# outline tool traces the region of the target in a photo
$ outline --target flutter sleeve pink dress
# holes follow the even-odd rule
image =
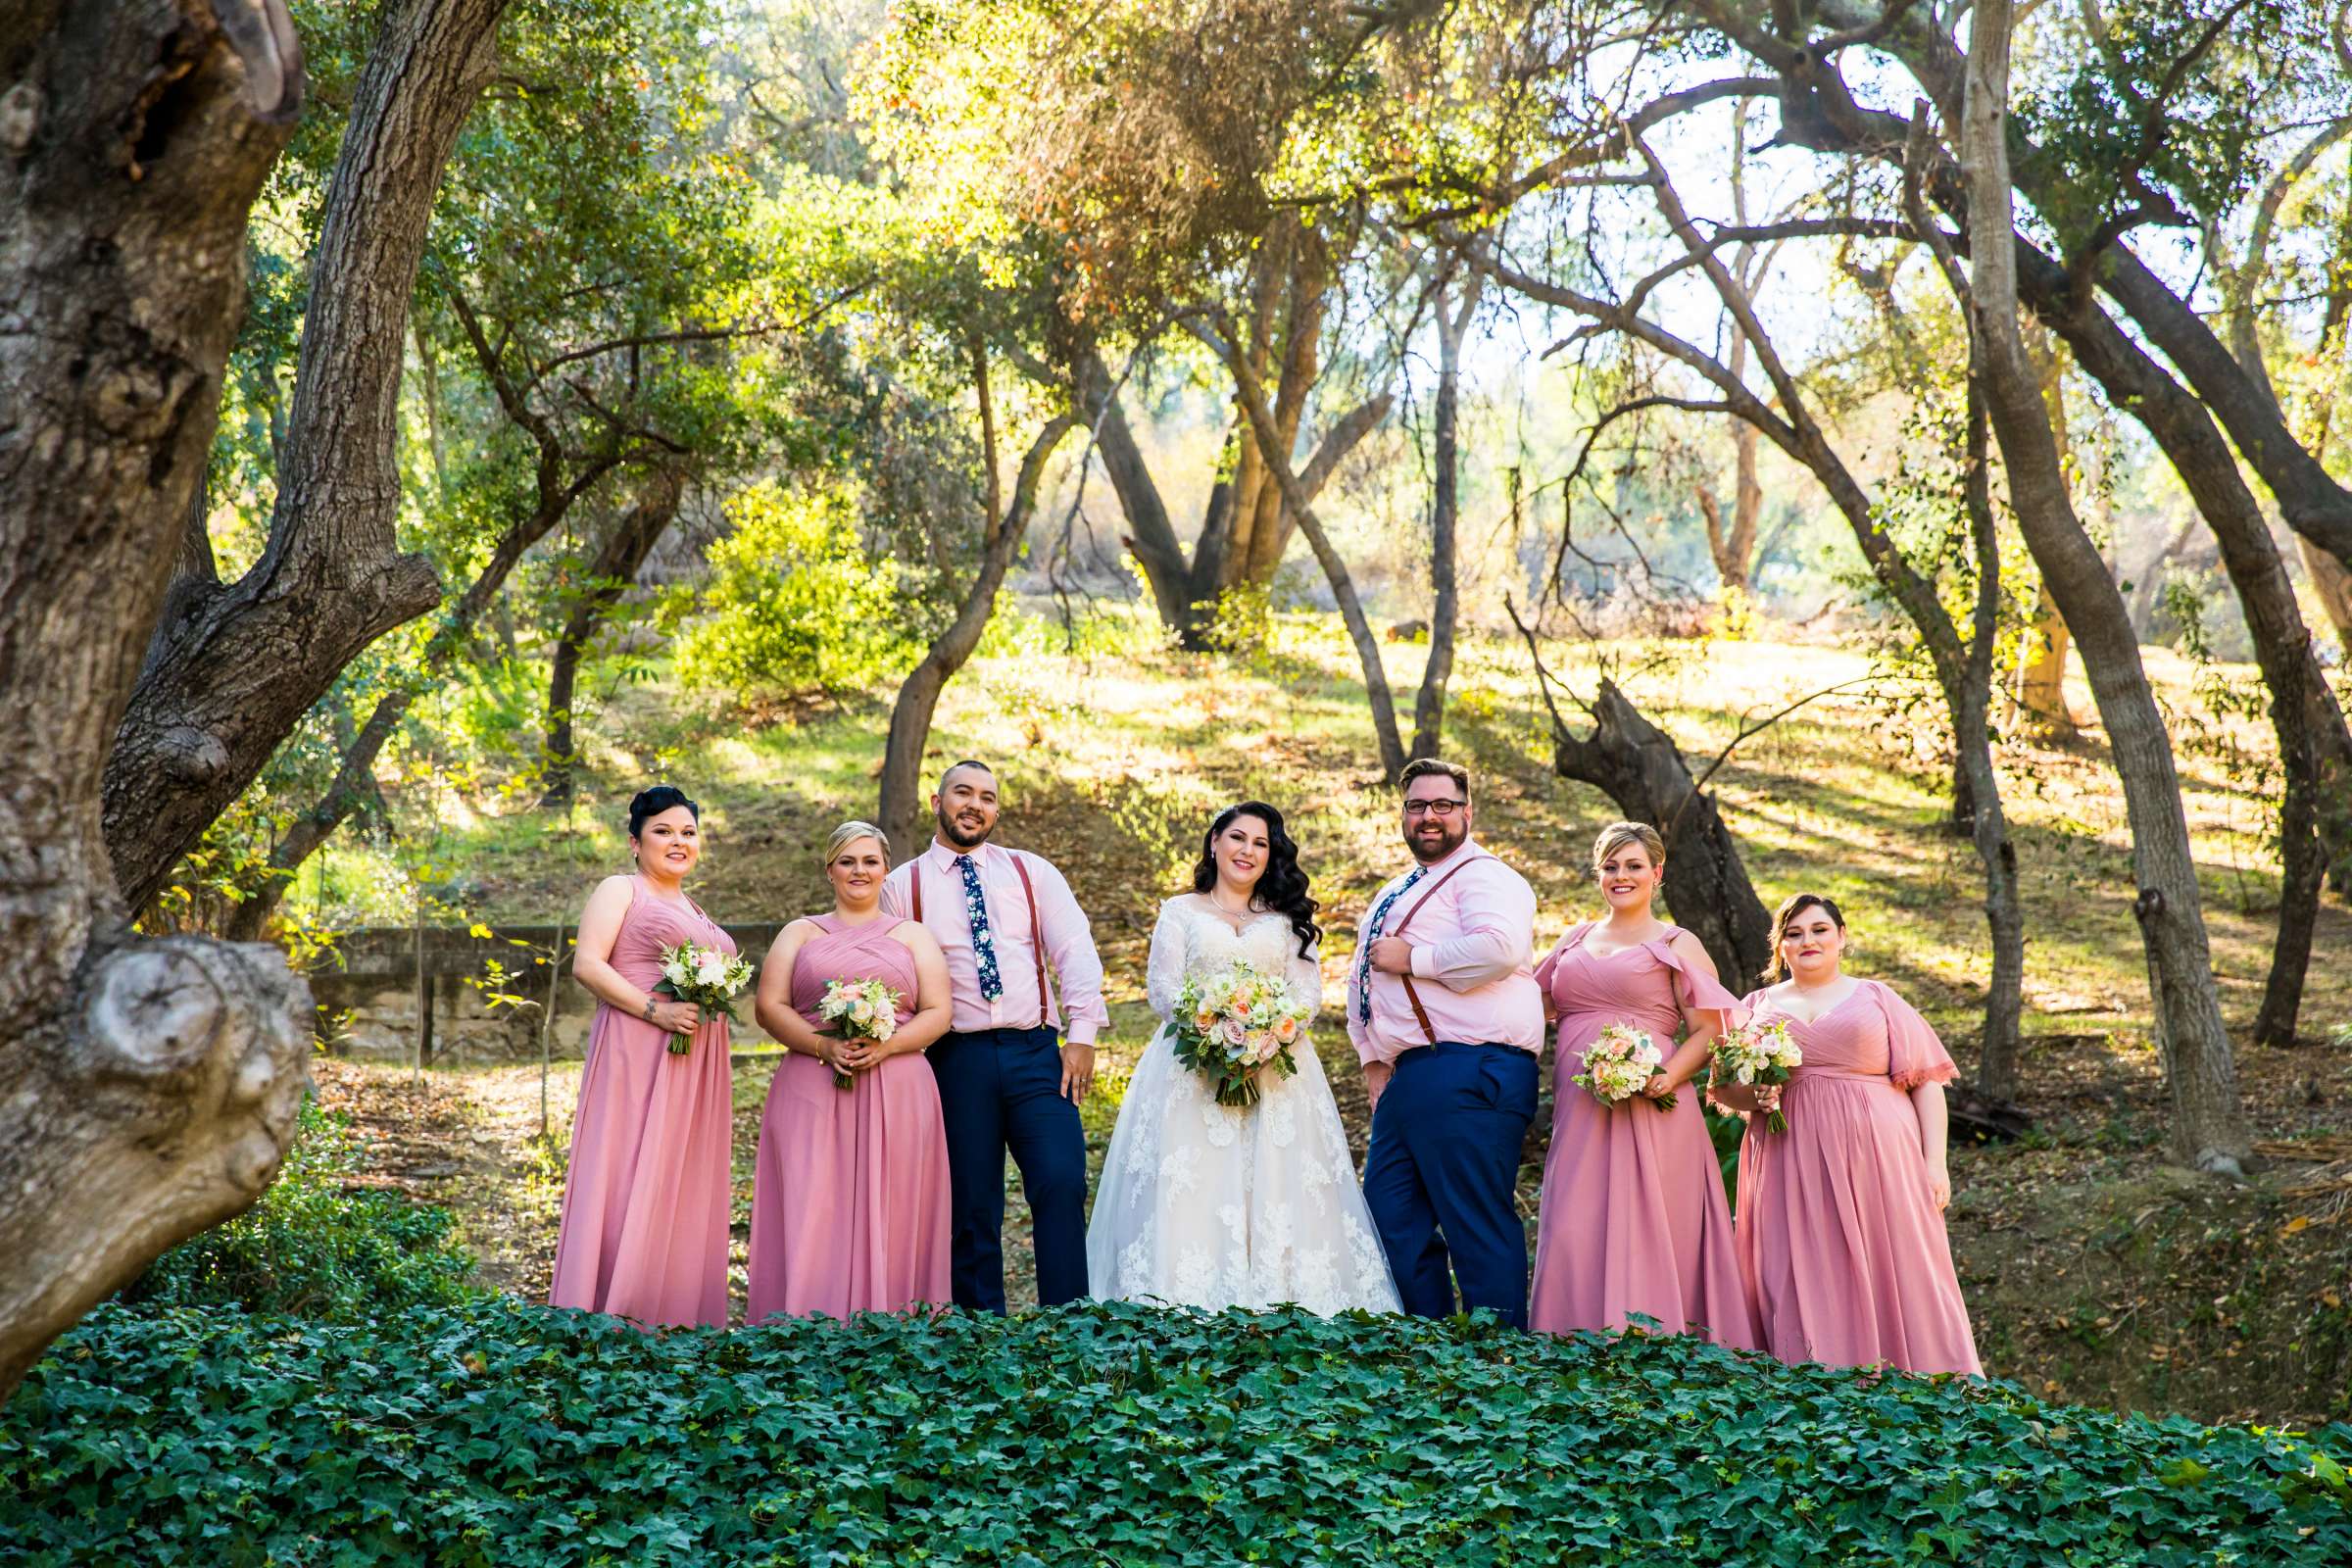
[[[1752,1115],[1740,1152],[1738,1234],[1741,1262],[1753,1290],[1765,1348],[1782,1360],[1977,1374],[1983,1372],[1950,1252],[1943,1214],[1933,1201],[1918,1121],[1907,1091],[1955,1076],[1954,1064],[1927,1020],[1886,985],[1866,980],[1811,1023],[1781,1012],[1761,991],[1745,1000],[1760,1015],[1784,1017],[1804,1057],[1782,1094],[1785,1134]]]
[[[550,1304],[614,1314],[647,1325],[725,1325],[727,1306],[732,1097],[728,1026],[723,1017],[700,1025],[686,1054],[671,1053],[666,1030],[601,1002],[594,1015],[572,1139]],[[649,992],[661,978],[661,950],[686,941],[735,954],[736,943],[691,901],[674,903],[655,893],[638,877],[609,960],[621,977]]]
[[[892,1055],[840,1089],[828,1063],[797,1052],[781,1061],[769,1088],[759,1140],[749,1263],[748,1321],[819,1314],[845,1319],[859,1311],[894,1312],[952,1299],[950,1181],[939,1095],[929,1062],[918,1053]],[[813,1028],[828,1029],[815,1010],[829,981],[879,979],[901,994],[900,1024],[912,1015],[918,988],[913,956],[892,933],[899,922],[889,915],[853,927],[831,913],[810,917],[819,930],[795,955],[791,1004]]]
[[[1608,1106],[1570,1081],[1582,1069],[1584,1052],[1609,1024],[1624,1023],[1648,1032],[1663,1057],[1671,1055],[1684,1011],[1736,1009],[1738,1000],[1702,972],[1693,972],[1670,945],[1674,931],[1640,947],[1599,957],[1584,951],[1587,924],[1573,928],[1535,973],[1557,1008],[1553,1129],[1544,1174],[1530,1326],[1548,1333],[1618,1330],[1639,1312],[1669,1332],[1688,1332],[1740,1349],[1759,1346],[1734,1246],[1732,1219],[1695,1082],[1678,1091],[1675,1108],[1663,1112],[1644,1097]]]

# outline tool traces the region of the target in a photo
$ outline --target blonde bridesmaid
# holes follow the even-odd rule
[[[948,1029],[951,1016],[950,977],[942,948],[922,924],[884,913],[880,901],[889,863],[887,839],[870,824],[852,820],[832,834],[824,866],[836,898],[832,910],[794,921],[781,930],[762,967],[758,990],[758,1019],[790,1052],[770,1085],[759,1140],[751,1241],[748,1319],[903,1311],[918,1303],[947,1303],[952,1296],[950,1173],[939,1093],[924,1051]],[[816,1009],[829,982],[881,980],[902,998],[889,1041],[844,1040],[825,1033]]]
[[[1784,1020],[1804,1057],[1787,1086],[1762,1090],[1726,1083],[1712,1091],[1717,1102],[1750,1114],[1740,1160],[1738,1241],[1767,1350],[1784,1360],[1976,1374],[1983,1372],[1950,1253],[1943,1213],[1950,1197],[1943,1090],[1956,1068],[1930,1024],[1887,985],[1842,974],[1845,922],[1833,900],[1802,893],[1783,903],[1776,915],[1770,984],[1745,999],[1757,1016]],[[1759,1114],[1779,1105],[1787,1132],[1770,1131]]]
[[[727,1023],[704,1020],[696,1005],[656,996],[662,949],[687,941],[733,955],[737,945],[682,889],[701,858],[699,808],[679,790],[662,784],[637,794],[629,809],[629,840],[637,870],[608,878],[596,889],[579,920],[573,976],[598,999],[575,1119],[550,1302],[658,1325],[723,1325],[726,1317],[732,1095]]]
[[[1665,866],[1663,841],[1647,824],[1619,822],[1600,832],[1592,861],[1609,911],[1604,918],[1574,925],[1535,974],[1557,1020],[1553,1137],[1545,1165],[1530,1325],[1541,1332],[1619,1331],[1640,1313],[1665,1332],[1694,1334],[1726,1346],[1754,1349],[1758,1344],[1735,1249],[1731,1215],[1693,1079],[1705,1069],[1712,1042],[1738,1001],[1721,986],[1706,952],[1692,935],[1657,919],[1650,909]],[[1640,1095],[1612,1107],[1572,1083],[1588,1047],[1612,1023],[1646,1031],[1665,1058]]]

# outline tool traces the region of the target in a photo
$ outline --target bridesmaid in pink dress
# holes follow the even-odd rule
[[[655,996],[662,949],[687,941],[734,954],[737,946],[681,889],[700,858],[699,809],[679,790],[664,784],[640,793],[630,805],[630,835],[637,874],[609,877],[594,892],[579,922],[573,976],[598,999],[577,1107],[550,1304],[613,1314],[646,1325],[723,1325],[726,1318],[732,1094],[726,1019],[704,1022],[696,1005]],[[668,1049],[673,1036],[691,1042],[683,1054]]]
[[[1732,1348],[1758,1348],[1719,1168],[1691,1080],[1702,1071],[1725,1011],[1737,1005],[1695,937],[1656,919],[1650,909],[1664,864],[1663,842],[1648,824],[1618,823],[1602,830],[1593,858],[1610,914],[1572,927],[1535,973],[1557,1019],[1553,1132],[1545,1168],[1530,1325],[1543,1332],[1618,1331],[1637,1313],[1653,1318],[1663,1332],[1689,1332]],[[1642,1095],[1611,1107],[1573,1084],[1588,1046],[1613,1022],[1642,1028],[1668,1055]],[[1680,1049],[1670,1049],[1679,1024],[1689,1028]],[[1670,1111],[1647,1102],[1676,1096]]]
[[[825,867],[837,897],[833,911],[794,921],[780,932],[760,971],[757,1013],[764,1028],[790,1050],[771,1082],[760,1134],[750,1250],[749,1322],[819,1313],[844,1320],[860,1311],[893,1312],[952,1299],[950,1176],[939,1094],[923,1051],[949,1027],[951,1003],[947,961],[925,926],[883,913],[879,901],[889,865],[887,841],[877,828],[855,820],[834,831]],[[830,981],[880,979],[901,995],[896,1030],[888,1042],[849,1041],[821,1033],[816,1006]],[[838,1087],[836,1070],[853,1075],[852,1087]]]
[[[1774,1133],[1753,1113],[1740,1153],[1738,1244],[1767,1349],[1784,1360],[1982,1375],[1982,1369],[1950,1253],[1943,1213],[1950,1197],[1942,1084],[1956,1074],[1953,1062],[1928,1022],[1886,984],[1841,975],[1844,920],[1832,900],[1804,893],[1782,904],[1775,920],[1772,984],[1745,999],[1757,1015],[1785,1019],[1804,1057],[1785,1087],[1758,1089],[1725,1082],[1711,1092],[1718,1102],[1741,1111],[1781,1109],[1788,1130]]]

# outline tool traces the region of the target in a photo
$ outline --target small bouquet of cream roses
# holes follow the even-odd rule
[[[817,1005],[818,1015],[836,1026],[831,1032],[841,1039],[866,1039],[883,1043],[895,1033],[900,993],[878,979],[830,980]],[[847,1090],[855,1086],[855,1075],[836,1068],[834,1078],[836,1089]]]
[[[1790,1082],[1791,1070],[1802,1063],[1801,1050],[1790,1035],[1785,1021],[1778,1017],[1756,1017],[1740,1028],[1730,1031],[1716,1042],[1713,1049],[1714,1067],[1741,1085],[1781,1086]],[[1772,1132],[1785,1133],[1788,1124],[1777,1104],[1767,1114],[1767,1124]]]
[[[1604,1028],[1584,1053],[1583,1071],[1573,1076],[1572,1084],[1585,1089],[1601,1104],[1612,1106],[1637,1097],[1661,1065],[1662,1055],[1647,1032],[1623,1024],[1612,1024]],[[1670,1093],[1651,1102],[1661,1111],[1673,1109],[1678,1098]]]
[[[694,1004],[701,1011],[703,1023],[721,1015],[737,1024],[733,1003],[753,976],[753,965],[747,960],[717,949],[704,947],[689,941],[661,951],[662,977],[652,988],[655,994]],[[684,1054],[691,1049],[692,1036],[672,1035],[667,1045],[671,1054]]]
[[[1286,1077],[1298,1071],[1293,1049],[1302,1037],[1309,1009],[1298,1003],[1286,983],[1239,960],[1222,971],[1188,978],[1180,992],[1173,1017],[1173,1053],[1178,1063],[1211,1081],[1218,1104],[1248,1107],[1260,1100],[1259,1075],[1269,1067]]]

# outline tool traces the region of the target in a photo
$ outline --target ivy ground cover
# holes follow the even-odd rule
[[[2010,1385],[1793,1369],[1671,1339],[1544,1341],[1475,1322],[1237,1314],[1206,1318],[1100,1303],[1002,1321],[968,1316],[651,1335],[493,1298],[344,1327],[212,1308],[106,1307],[34,1370],[0,1423],[0,1562],[35,1564],[1037,1564],[1891,1563],[2352,1564],[2352,1428],[2306,1435],[2131,1418],[2037,1402]]]

